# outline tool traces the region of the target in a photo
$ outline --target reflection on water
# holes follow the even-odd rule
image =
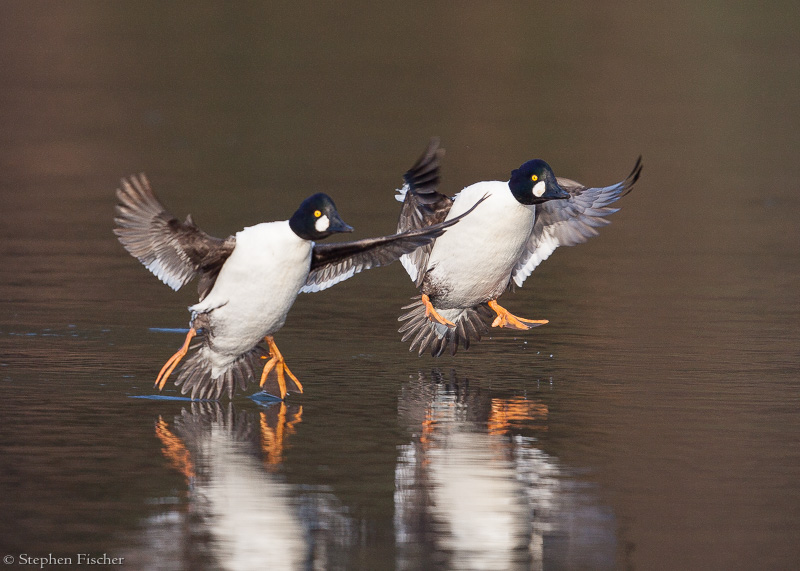
[[[792,2],[673,3],[515,2],[425,3],[361,3],[343,19],[338,4],[279,3],[198,2],[188,11],[173,3],[93,2],[1,2],[0,213],[0,553],[138,552],[125,568],[217,569],[236,537],[222,539],[224,480],[249,489],[251,506],[283,513],[308,564],[338,568],[414,567],[416,563],[460,564],[470,551],[458,533],[486,533],[460,513],[494,513],[513,529],[493,558],[569,569],[607,567],[612,544],[634,569],[797,568],[800,560],[800,414],[800,295],[800,200],[797,192],[799,12]],[[441,189],[453,194],[471,182],[506,176],[510,168],[538,155],[579,180],[609,181],[640,152],[648,163],[645,178],[599,241],[558,252],[514,298],[515,307],[540,309],[551,324],[523,335],[500,334],[452,360],[417,360],[398,341],[395,319],[414,289],[399,265],[366,274],[318,295],[299,298],[280,340],[314,389],[302,396],[302,422],[290,406],[280,429],[280,406],[261,409],[249,402],[214,412],[167,402],[127,399],[152,391],[154,373],[166,357],[163,329],[184,325],[193,291],[169,292],[123,252],[111,233],[114,189],[120,176],[144,169],[165,182],[173,209],[189,212],[217,237],[265,220],[282,219],[313,191],[326,191],[356,224],[358,237],[378,236],[396,227],[397,213],[391,190],[420,147],[434,133],[448,148]],[[463,507],[453,495],[457,469],[474,487],[493,480],[500,491]],[[408,383],[409,369],[459,366],[457,380],[429,375]],[[534,380],[549,377],[555,381],[540,392]]]
[[[226,416],[219,421],[222,409],[220,403],[193,402],[191,415],[184,409],[181,416],[176,422],[177,430],[186,436],[180,438],[171,431],[167,422],[160,417],[156,423],[156,435],[162,444],[164,454],[170,461],[171,465],[184,474],[189,482],[193,480],[195,472],[190,453],[185,444],[185,439],[197,442],[197,425],[221,426],[226,430],[243,430],[244,434],[236,435],[231,439],[240,444],[250,441],[254,446],[256,439],[249,433],[258,428],[258,442],[265,466],[269,472],[282,462],[286,438],[295,433],[295,426],[302,420],[302,406],[296,405],[289,406],[285,402],[271,403],[258,413],[257,426],[251,424],[256,421],[251,419],[226,422]],[[226,414],[228,418],[234,417],[237,413],[229,403]],[[249,416],[246,412],[239,411],[238,416]]]
[[[421,569],[432,561],[452,569],[542,569],[546,561],[596,568],[613,568],[616,545],[612,520],[603,508],[592,502],[589,494],[576,489],[557,459],[538,448],[536,433],[547,431],[547,404],[520,396],[500,397],[470,386],[468,379],[459,380],[453,371],[446,380],[435,370],[429,380],[422,374],[404,387],[399,405],[400,417],[412,435],[412,442],[400,447],[396,472],[395,519],[399,569]]]
[[[349,535],[349,523],[331,495],[316,493],[296,498],[292,488],[278,472],[284,451],[302,418],[302,407],[283,403],[271,404],[256,412],[238,409],[231,403],[226,404],[194,402],[170,423],[159,416],[155,424],[155,432],[169,465],[185,476],[188,491],[185,505],[154,517],[147,524],[146,537],[155,543],[158,565],[162,569],[167,556],[178,568],[213,564],[225,569],[263,569],[266,561],[274,569],[301,569],[310,564],[326,567],[327,542],[339,541]]]
[[[393,545],[380,545],[382,553],[393,552],[396,569],[539,569],[551,566],[613,568],[616,548],[616,522],[610,510],[597,501],[592,483],[581,483],[575,471],[541,448],[539,438],[548,432],[548,404],[536,398],[490,390],[450,372],[446,378],[438,370],[403,384],[397,403],[399,421],[407,436],[395,450]],[[184,490],[151,500],[161,510],[143,522],[142,547],[126,559],[137,567],[263,569],[266,561],[274,569],[349,569],[358,564],[372,536],[363,528],[365,522],[328,486],[314,483],[313,476],[290,480],[286,467],[294,439],[299,441],[301,424],[305,422],[302,406],[283,403],[250,405],[191,402],[171,419],[157,415],[153,430],[164,459],[164,469],[182,474]]]

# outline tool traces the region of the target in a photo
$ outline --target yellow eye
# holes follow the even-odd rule
[[[531,180],[535,182],[536,181],[538,180],[538,176],[534,174],[534,175],[531,176]]]
[[[323,213],[319,210],[315,210],[314,215],[317,218],[319,218],[322,214]]]

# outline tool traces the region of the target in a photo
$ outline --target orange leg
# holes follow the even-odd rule
[[[548,323],[548,320],[533,320],[521,318],[513,315],[507,310],[499,305],[495,299],[488,302],[489,307],[497,313],[497,316],[492,323],[492,327],[503,327],[515,329],[526,330],[536,326]]]
[[[425,307],[426,311],[426,316],[429,320],[434,321],[447,326],[451,328],[456,327],[454,323],[443,317],[437,312],[431,303],[429,298],[427,294],[422,294],[421,299]]]
[[[197,335],[197,331],[193,328],[191,328],[187,335],[184,343],[180,349],[164,364],[155,382],[155,386],[161,391],[167,380],[167,379],[188,351],[189,345],[192,339]]]
[[[287,393],[285,374],[289,376],[301,394],[303,392],[303,388],[300,382],[290,370],[286,364],[284,359],[277,347],[272,336],[266,336],[264,340],[268,343],[271,359],[265,364],[260,381],[260,386],[263,387],[270,372],[274,368],[277,374],[277,378],[281,394],[281,399],[284,399]]]

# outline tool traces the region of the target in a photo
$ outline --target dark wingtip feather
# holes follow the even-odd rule
[[[640,154],[630,174],[626,178],[621,189],[620,197],[627,195],[633,190],[634,185],[640,178],[643,166],[643,158]]]
[[[116,189],[117,204],[115,206],[115,223],[122,228],[126,228],[143,224],[147,218],[164,210],[151,190],[148,179],[143,172],[126,178],[121,178],[120,187]]]
[[[411,191],[419,195],[434,194],[440,178],[439,167],[440,162],[445,153],[444,149],[439,147],[440,141],[438,137],[432,137],[425,151],[408,171],[403,176],[404,181],[409,187]]]

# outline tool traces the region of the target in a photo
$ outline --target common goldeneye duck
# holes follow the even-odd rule
[[[248,381],[253,381],[262,359],[268,359],[261,370],[260,386],[264,386],[270,372],[275,371],[282,399],[287,395],[286,376],[292,381],[297,391],[304,392],[301,383],[289,369],[272,336],[282,327],[298,293],[323,290],[363,270],[388,264],[421,246],[427,245],[458,221],[454,218],[445,222],[382,237],[324,245],[314,243],[337,232],[351,232],[353,228],[343,222],[331,197],[320,193],[305,199],[289,220],[263,223],[248,227],[225,239],[212,237],[197,227],[189,215],[183,223],[166,211],[153,192],[145,174],[124,179],[118,190],[114,232],[123,246],[174,291],[198,277],[199,302],[191,306],[190,329],[182,346],[163,366],[156,379],[156,386],[161,390],[172,372],[189,351],[192,340],[197,336],[200,340],[198,348],[186,361],[176,382],[184,395],[191,390],[191,398],[217,398],[226,390],[230,397],[237,386],[244,390]]]
[[[420,355],[429,348],[433,356],[440,356],[449,345],[453,355],[460,344],[467,350],[471,340],[479,340],[488,330],[483,319],[495,315],[491,326],[525,330],[548,322],[517,317],[499,305],[497,299],[507,289],[521,286],[534,269],[558,247],[578,244],[597,234],[596,228],[610,223],[605,217],[619,210],[608,206],[630,191],[640,176],[642,165],[640,156],[630,175],[623,181],[607,187],[588,188],[572,180],[556,177],[548,164],[540,159],[528,161],[512,172],[509,180],[481,182],[468,186],[452,199],[438,192],[439,164],[444,151],[438,147],[438,139],[432,139],[427,150],[404,176],[404,185],[395,197],[403,204],[398,224],[398,232],[421,228],[458,217],[471,209],[476,209],[457,226],[428,245],[402,257],[401,262],[422,295],[413,303],[403,308],[411,310],[398,319],[406,322],[400,329],[403,341],[411,341],[410,350],[418,347]]]

